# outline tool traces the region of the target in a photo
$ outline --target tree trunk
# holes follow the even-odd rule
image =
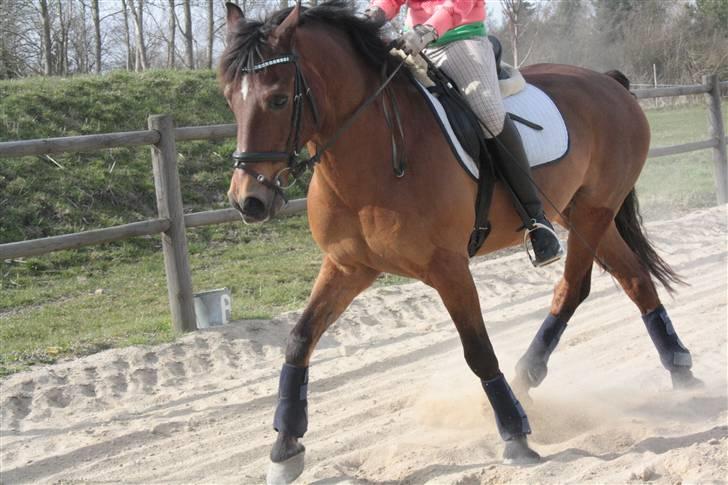
[[[41,13],[43,30],[42,44],[43,48],[44,68],[44,74],[48,76],[53,74],[53,64],[51,44],[50,23],[47,0],[40,0]]]
[[[126,69],[131,71],[133,62],[132,61],[132,55],[131,42],[129,32],[129,27],[128,8],[126,0],[121,0],[122,4],[123,17],[124,23],[124,37],[126,49]]]
[[[138,5],[135,4],[135,0],[131,0],[129,5],[130,5],[134,19],[135,27],[135,39],[136,49],[135,70],[139,72],[147,69],[147,59],[146,48],[144,40],[144,27],[143,20],[144,0],[138,0]]]
[[[167,68],[174,69],[175,65],[175,47],[176,25],[175,4],[175,0],[168,0],[169,11],[168,26],[168,41],[167,64]]]
[[[193,40],[192,28],[190,0],[183,0],[184,16],[185,28],[183,33],[185,38],[185,61],[188,68],[194,69]]]
[[[11,29],[11,23],[12,7],[8,5],[6,0],[0,0],[0,79],[8,79],[14,77],[15,75],[12,68],[14,63],[12,59],[10,37],[9,32],[15,28]]]
[[[76,49],[78,57],[78,70],[83,73],[87,73],[89,64],[88,51],[88,32],[86,19],[87,7],[84,0],[78,0],[81,7],[80,24],[80,42],[76,38]]]
[[[207,65],[208,69],[212,68],[213,47],[214,39],[214,7],[213,0],[208,0],[208,32]]]
[[[100,24],[99,5],[98,0],[92,0],[92,5],[95,41],[95,72],[100,74],[101,70],[101,35]],[[128,30],[127,33],[128,36]]]
[[[68,75],[68,29],[67,18],[69,15],[64,16],[63,8],[63,4],[60,0],[58,3],[58,15],[60,27],[59,36],[59,42],[57,43],[58,49],[58,61],[57,72],[63,76]]]

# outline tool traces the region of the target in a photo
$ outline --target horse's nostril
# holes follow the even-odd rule
[[[265,211],[265,206],[263,202],[259,199],[255,197],[246,197],[243,202],[242,209],[242,213],[247,216],[257,219],[263,219]]]

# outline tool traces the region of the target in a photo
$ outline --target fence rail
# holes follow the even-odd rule
[[[161,234],[172,321],[175,330],[182,332],[194,330],[196,325],[192,302],[192,289],[186,235],[186,228],[220,224],[239,220],[239,215],[234,209],[225,209],[183,214],[177,167],[176,141],[217,140],[235,137],[237,128],[235,124],[184,127],[174,128],[172,116],[167,115],[149,116],[149,130],[21,141],[0,142],[0,157],[10,157],[84,151],[131,146],[152,145],[151,153],[159,218],[105,228],[32,240],[0,244],[0,260],[42,255],[55,251],[78,248],[136,237]],[[728,86],[728,81],[719,82],[716,76],[704,76],[702,84],[685,86],[640,89],[633,91],[638,99],[704,94],[708,105],[708,117],[710,124],[710,139],[678,145],[651,148],[648,156],[653,158],[712,148],[717,199],[720,204],[728,202],[728,166],[725,128],[722,120],[720,89]],[[305,211],[306,199],[292,200],[282,211],[281,216]]]
[[[152,219],[143,221],[81,232],[31,240],[8,243],[0,245],[0,260],[41,255],[60,250],[75,249],[86,246],[112,242],[136,237],[160,234],[169,228],[169,219]]]
[[[92,151],[101,149],[155,144],[159,142],[160,136],[157,131],[142,131],[124,132],[42,139],[6,142],[0,143],[0,157],[8,157],[51,154],[70,152]]]
[[[669,87],[663,87],[644,89],[637,89],[633,91],[637,99],[648,99],[662,97],[670,97],[701,94],[709,92],[711,90],[711,86],[703,84],[696,84],[698,85],[693,85]]]

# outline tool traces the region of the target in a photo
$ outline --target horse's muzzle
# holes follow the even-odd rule
[[[263,222],[270,218],[268,213],[268,209],[263,201],[256,197],[251,196],[245,197],[241,204],[234,196],[230,196],[229,199],[231,204],[241,215],[245,223],[254,223]]]
[[[256,197],[249,196],[244,199],[241,210],[241,213],[247,218],[257,222],[265,219],[267,210],[265,204],[261,200]]]

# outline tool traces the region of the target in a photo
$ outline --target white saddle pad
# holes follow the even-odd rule
[[[542,130],[535,129],[515,121],[523,142],[531,167],[558,161],[568,152],[569,140],[567,129],[559,110],[547,94],[535,86],[527,84],[524,90],[504,99],[505,110],[539,126],[543,128]],[[478,170],[477,165],[465,151],[455,136],[444,109],[438,99],[422,86],[418,85],[439,122],[456,157],[463,167],[477,180]]]

